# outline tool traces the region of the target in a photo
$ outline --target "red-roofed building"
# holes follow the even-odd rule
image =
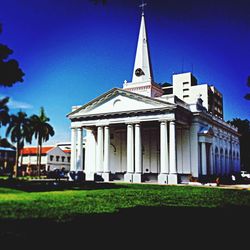
[[[56,169],[60,169],[64,168],[67,171],[69,171],[70,165],[70,150],[62,150],[60,147],[56,146],[44,146],[43,148],[42,146],[41,165],[41,172],[44,171],[52,171]],[[37,147],[25,147],[21,150],[20,154],[19,163],[22,167],[22,170],[29,174],[34,174],[34,176],[37,172]]]
[[[26,155],[36,155],[37,153],[37,147],[26,147],[20,150],[21,154]],[[49,151],[55,147],[53,146],[45,146],[43,147],[42,148],[42,154],[46,154]]]

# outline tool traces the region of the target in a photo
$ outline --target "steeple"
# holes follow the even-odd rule
[[[132,82],[124,81],[123,88],[129,91],[141,94],[150,97],[160,97],[163,93],[163,91],[159,85],[154,82],[152,68],[151,64],[149,48],[148,44],[146,28],[145,22],[144,9],[145,4],[144,3],[139,7],[142,7],[142,12],[140,28],[138,40],[135,60],[133,74],[132,78]]]
[[[135,83],[140,82],[144,82],[153,81],[153,76],[151,63],[149,50],[147,38],[146,27],[145,23],[144,10],[142,13],[140,29],[138,41],[137,46],[136,56],[134,65],[133,76],[132,82]]]

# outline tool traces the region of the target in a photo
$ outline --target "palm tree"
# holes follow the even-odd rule
[[[31,143],[32,139],[32,136],[30,126],[30,121],[25,112],[19,111],[16,116],[15,114],[14,114],[10,116],[10,121],[6,131],[6,134],[7,138],[10,134],[10,138],[12,142],[16,144],[16,157],[14,169],[12,169],[11,176],[12,178],[14,170],[14,174],[16,178],[18,174],[18,162],[20,151],[24,146],[25,141],[26,142]]]
[[[41,107],[39,115],[33,115],[30,117],[32,130],[32,135],[34,135],[37,140],[37,160],[38,174],[40,177],[41,158],[42,147],[42,143],[48,141],[50,136],[54,136],[55,133],[53,127],[48,123],[50,120],[46,115],[43,107]]]
[[[0,100],[0,128],[7,125],[10,119],[9,114],[9,109],[7,105],[7,104],[9,100],[9,99],[10,98],[6,97]],[[2,147],[6,147],[7,140],[0,137],[0,146]]]
[[[9,120],[10,116],[9,118],[9,109],[7,105],[7,104],[9,100],[9,99],[10,98],[6,97],[0,100],[0,127],[2,126],[6,126],[8,124]]]

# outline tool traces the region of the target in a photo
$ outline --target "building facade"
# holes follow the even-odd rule
[[[46,171],[52,171],[56,169],[62,170],[60,169],[64,168],[67,171],[71,170],[70,169],[70,151],[66,150],[65,149],[65,153],[60,147],[56,146],[44,146],[43,148],[42,146],[41,159],[41,172]],[[22,170],[24,173],[36,175],[38,170],[37,167],[37,147],[24,147],[21,151],[19,161],[19,165],[21,166]]]
[[[154,82],[147,38],[144,13],[142,15],[133,74],[131,82],[124,81],[123,88],[114,88],[84,105],[80,106],[74,106],[68,116],[71,121],[71,163],[70,170],[75,171],[84,171],[88,180],[94,180],[95,176],[101,176],[104,181],[121,180],[119,181],[138,183],[149,181],[157,182],[161,184],[175,184],[180,183],[191,177],[218,175],[228,175],[233,172],[240,172],[239,136],[235,128],[223,121],[222,96],[218,90],[208,84],[198,85],[196,78],[190,72],[173,75],[173,83],[162,86]],[[83,160],[83,129],[86,133],[85,156]]]

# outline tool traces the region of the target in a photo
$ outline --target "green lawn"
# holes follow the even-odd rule
[[[84,215],[106,213],[114,213],[123,208],[145,207],[182,208],[250,208],[250,192],[247,190],[233,190],[217,188],[182,186],[139,185],[133,184],[113,184],[110,186],[96,186],[85,190],[81,187],[72,187],[62,191],[54,191],[32,192],[22,191],[21,188],[12,188],[0,187],[0,219],[47,219],[59,222],[64,222],[69,221],[75,217]]]

